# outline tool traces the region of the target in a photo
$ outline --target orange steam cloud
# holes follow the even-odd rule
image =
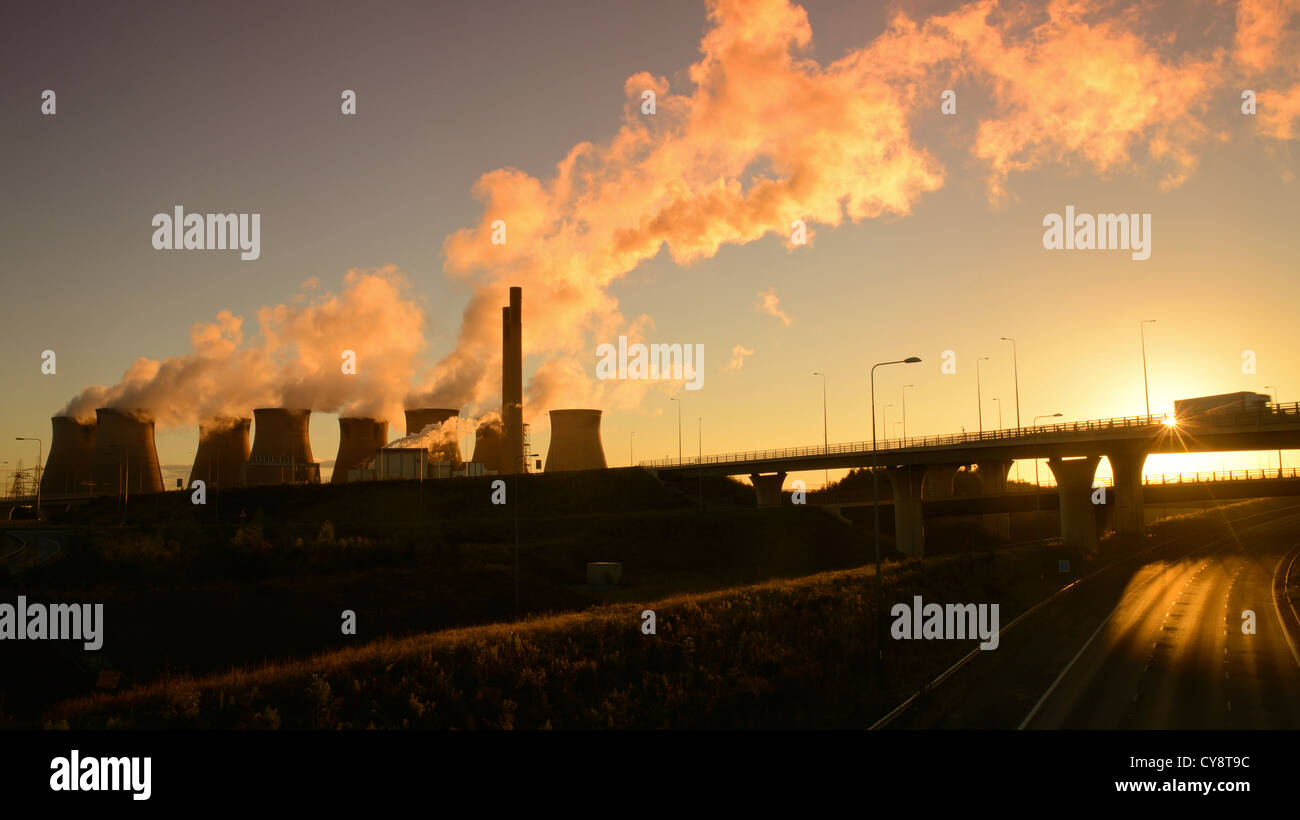
[[[984,169],[991,203],[1007,198],[1011,176],[1049,163],[1086,166],[1104,175],[1155,166],[1162,189],[1177,187],[1193,173],[1202,147],[1227,137],[1209,125],[1209,102],[1226,81],[1231,43],[1180,49],[1150,3],[1117,4],[1056,0],[1046,5],[976,0],[918,22],[900,11],[874,40],[825,66],[806,56],[813,34],[805,11],[787,0],[709,0],[709,21],[686,90],[673,91],[665,78],[639,73],[627,78],[622,123],[610,140],[576,144],[545,180],[511,167],[483,174],[473,191],[485,205],[479,224],[451,234],[444,242],[445,272],[476,284],[455,349],[429,371],[417,393],[417,403],[462,404],[492,399],[499,389],[499,309],[511,284],[525,288],[525,355],[544,355],[546,362],[529,383],[526,407],[531,416],[560,406],[617,406],[636,402],[648,387],[644,381],[598,382],[592,379],[595,344],[613,340],[626,324],[609,285],[663,249],[680,265],[711,257],[725,245],[750,243],[772,233],[789,243],[792,220],[828,226],[886,216],[908,216],[919,197],[944,185],[945,169],[914,135],[915,121],[938,110],[941,90],[958,86],[981,103],[970,152]],[[1274,60],[1261,23],[1251,23],[1250,47]],[[508,229],[505,245],[490,241],[499,219]],[[641,111],[644,91],[655,93],[655,114]],[[1273,9],[1293,2],[1255,2]]]
[[[242,318],[221,310],[213,322],[196,323],[191,330],[191,353],[162,360],[136,359],[116,386],[90,386],[72,399],[60,414],[93,420],[95,407],[144,408],[153,414],[160,427],[198,424],[216,416],[246,416],[256,406],[288,406],[353,415],[401,419],[401,402],[423,346],[423,311],[404,296],[405,278],[392,266],[373,271],[349,270],[340,294],[318,293],[316,280],[306,282],[295,303],[265,307],[259,310],[257,343],[245,345]],[[343,351],[356,353],[356,375],[343,374]]]

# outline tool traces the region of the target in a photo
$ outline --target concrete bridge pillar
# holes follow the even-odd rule
[[[1000,495],[1006,492],[1007,477],[1014,462],[1011,461],[983,461],[977,463],[977,475],[981,480],[984,495]]]
[[[895,519],[895,540],[897,548],[903,553],[916,558],[924,558],[924,523],[922,503],[922,489],[927,470],[918,464],[898,467],[888,467],[885,471],[892,488]]]
[[[1096,520],[1091,498],[1096,469],[1100,460],[1100,455],[1066,460],[1054,456],[1047,460],[1058,485],[1061,535],[1065,547],[1085,551],[1093,549],[1097,544]]]
[[[981,481],[983,494],[987,496],[1004,494],[1006,492],[1007,478],[1013,462],[1009,461],[984,461],[977,464],[977,475]],[[986,531],[1004,538],[1010,538],[1010,513],[993,513],[983,515],[983,526]]]
[[[957,471],[961,465],[952,464],[950,465],[934,465],[926,468],[922,488],[922,498],[927,499],[944,499],[954,497],[954,479]]]
[[[780,504],[782,487],[787,474],[783,471],[773,474],[761,475],[757,473],[750,474],[750,479],[754,487],[758,506],[776,506]]]
[[[1145,528],[1142,471],[1148,454],[1140,450],[1127,449],[1107,453],[1114,477],[1114,502],[1113,519],[1116,532],[1139,535],[1145,534]]]

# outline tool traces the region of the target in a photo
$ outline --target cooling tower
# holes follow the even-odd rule
[[[440,424],[448,419],[458,417],[460,410],[445,408],[414,408],[405,410],[406,426],[406,436],[417,434],[430,424]],[[451,442],[431,448],[432,457],[433,461],[450,461],[457,464],[462,462],[458,446],[458,435],[453,433]]]
[[[195,480],[203,480],[207,488],[231,488],[239,485],[242,465],[250,458],[249,434],[251,418],[216,417],[199,426],[199,444],[187,487],[192,487]]]
[[[360,469],[373,460],[377,451],[387,444],[388,421],[369,418],[339,417],[340,435],[339,447],[330,484],[346,483],[348,470]]]
[[[551,436],[545,467],[546,472],[576,470],[603,469],[607,466],[600,436],[600,424],[602,411],[597,409],[550,410]]]
[[[163,484],[154,441],[154,421],[147,411],[136,409],[96,408],[97,429],[91,460],[91,476],[96,494],[117,494],[125,490],[127,494],[162,492]]]
[[[41,480],[41,494],[47,498],[62,496],[88,494],[90,489],[86,482],[90,481],[92,457],[97,430],[94,422],[82,423],[70,417],[58,416],[52,418],[52,435],[50,448]]]
[[[499,422],[495,421],[480,425],[476,431],[474,455],[472,461],[482,463],[486,470],[500,472],[500,465],[502,450],[502,428]]]
[[[319,464],[313,460],[309,438],[309,424],[311,411],[306,409],[258,408],[254,410],[255,431],[252,448],[242,473],[243,483],[250,486],[285,483],[319,482]]]
[[[522,471],[524,457],[522,364],[522,288],[510,287],[510,305],[502,308],[503,330],[502,381],[502,405],[501,412],[503,427],[500,473],[514,473]]]

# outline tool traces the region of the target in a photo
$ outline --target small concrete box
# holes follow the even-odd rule
[[[612,586],[620,583],[622,575],[622,564],[615,562],[588,562],[587,567],[587,574],[588,584],[595,586]]]

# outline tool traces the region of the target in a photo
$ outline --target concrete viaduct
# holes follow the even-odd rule
[[[961,466],[975,465],[986,495],[1002,495],[1014,459],[1046,459],[1057,485],[1061,537],[1066,546],[1084,549],[1097,543],[1096,521],[1092,505],[1096,469],[1103,455],[1109,460],[1114,477],[1114,519],[1116,532],[1138,534],[1145,532],[1142,472],[1149,454],[1300,449],[1300,403],[1267,406],[1256,411],[1213,414],[1177,419],[1170,415],[1113,418],[953,435],[929,436],[880,441],[874,454],[892,489],[896,544],[900,551],[917,557],[924,556],[924,519],[921,500],[952,497],[954,476]],[[871,441],[643,462],[639,465],[666,477],[748,475],[760,506],[780,504],[785,476],[794,471],[871,467],[873,456]]]

